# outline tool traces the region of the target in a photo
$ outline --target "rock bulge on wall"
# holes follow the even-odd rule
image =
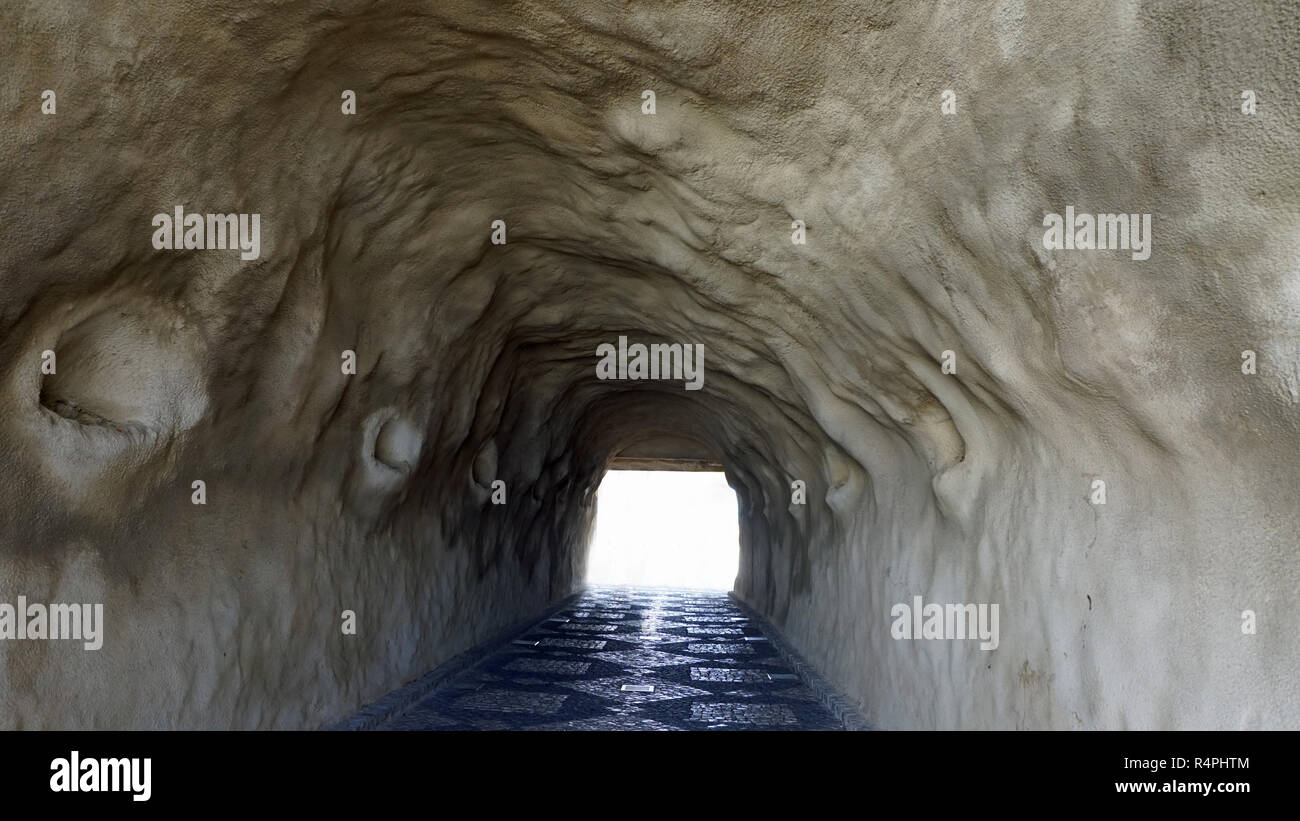
[[[704,3],[150,2],[103,6],[19,1],[0,14],[0,364],[0,600],[104,602],[105,645],[94,652],[72,642],[0,641],[0,728],[285,728],[324,726],[566,594],[580,581],[599,477],[622,448],[658,436],[697,440],[722,459],[743,510],[738,595],[768,615],[875,726],[993,728],[1300,727],[1295,591],[1300,577],[1300,166],[1296,159],[1300,14],[1287,2]],[[890,607],[918,595],[935,602],[999,603],[1001,643],[894,640]],[[705,384],[597,380],[595,349],[618,339],[703,345]],[[1152,214],[1151,255],[1044,248],[1044,214]],[[155,249],[152,217],[184,211],[260,215],[260,252]],[[355,611],[357,635],[341,633],[341,611]],[[807,505],[791,504],[793,481],[807,483]],[[1258,614],[1257,633],[1242,633],[1244,610]],[[42,113],[43,90],[57,93],[55,113]]]

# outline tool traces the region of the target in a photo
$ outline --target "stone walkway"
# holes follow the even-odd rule
[[[524,635],[442,684],[439,688],[380,725],[379,729],[414,730],[697,730],[768,729],[825,730],[842,727],[817,696],[782,659],[755,621],[750,620],[725,594],[694,591],[610,588],[588,591],[558,614],[533,626]]]

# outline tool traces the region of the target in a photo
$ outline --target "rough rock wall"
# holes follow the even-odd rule
[[[789,3],[131,2],[104,8],[36,1],[7,4],[1,17],[0,358],[0,600],[104,602],[105,647],[91,653],[69,642],[0,641],[0,727],[299,727],[326,724],[566,593],[580,576],[596,485],[609,457],[643,436],[694,436],[722,455],[743,509],[739,595],[770,616],[877,727],[1300,727],[1295,634],[1300,421],[1300,209],[1295,92],[1300,18],[1290,2]],[[705,385],[597,381],[595,348],[618,337],[705,345]],[[892,639],[890,607],[917,594],[929,601],[1000,603],[1001,645]],[[1043,216],[1065,210],[1153,214],[1151,256],[1044,249]],[[180,205],[188,212],[260,214],[260,253],[155,249],[151,217]],[[357,636],[341,634],[342,610],[357,612]],[[791,481],[807,482],[808,504],[791,504]],[[1241,633],[1244,609],[1258,612],[1258,634]],[[1242,89],[1258,93],[1256,114],[1240,111]],[[1242,350],[1257,352],[1258,372],[1242,374]],[[806,222],[807,244],[792,243],[792,221]],[[56,112],[42,113],[42,90],[57,92]],[[489,500],[496,479],[506,482],[506,505]],[[493,220],[506,222],[506,244],[491,242]],[[43,350],[57,353],[57,372],[42,373]],[[356,374],[341,373],[345,350],[356,351]]]

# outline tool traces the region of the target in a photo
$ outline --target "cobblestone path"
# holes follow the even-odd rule
[[[814,693],[782,659],[758,626],[722,593],[647,589],[609,588],[588,591],[556,615],[533,626],[520,637],[444,683],[440,687],[385,722],[379,729],[426,730],[620,730],[841,729],[840,724]]]

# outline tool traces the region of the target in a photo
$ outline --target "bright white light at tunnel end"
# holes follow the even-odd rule
[[[596,528],[588,558],[586,584],[594,586],[633,586],[640,588],[732,590],[739,566],[739,531],[736,495],[721,472],[641,471],[613,470],[606,474],[599,489]]]

